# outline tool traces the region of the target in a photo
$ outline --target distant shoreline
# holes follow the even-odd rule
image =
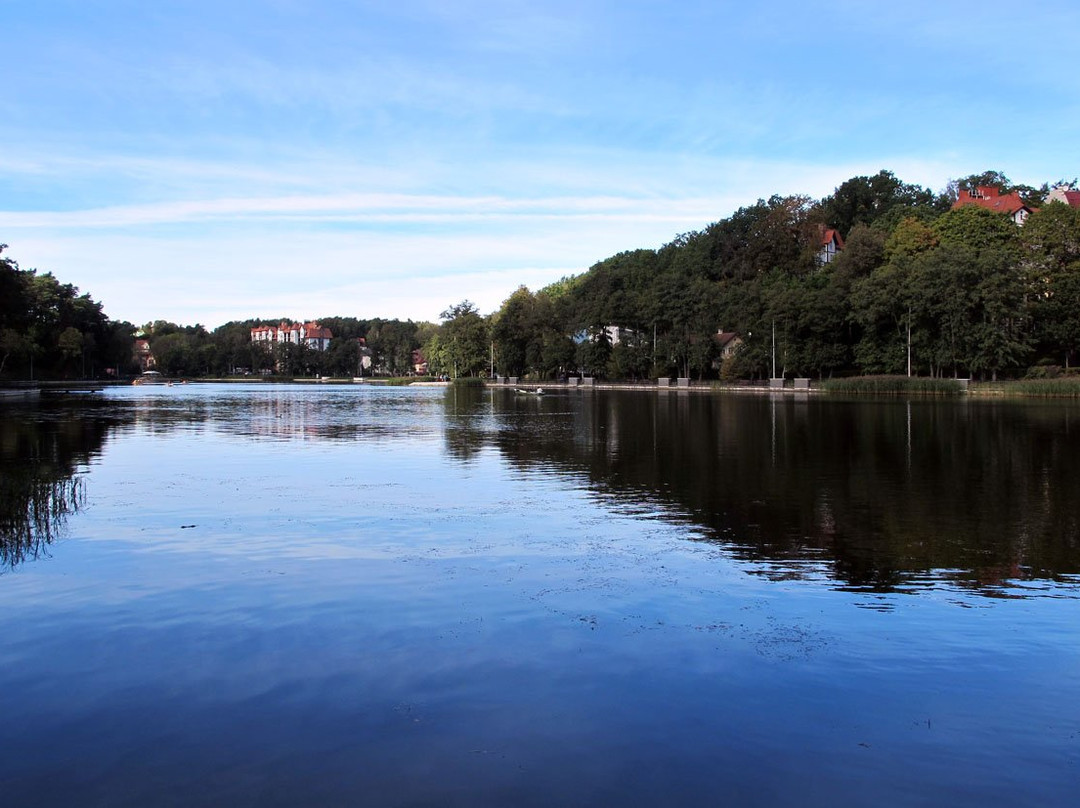
[[[1061,399],[1080,398],[1080,379],[1073,378],[976,382],[968,380],[921,380],[942,382],[957,381],[961,385],[955,390],[919,389],[920,377],[913,377],[910,389],[874,389],[874,377],[851,377],[858,389],[826,389],[827,380],[802,380],[797,388],[789,378],[782,387],[771,387],[768,382],[729,384],[713,381],[690,381],[680,384],[669,379],[667,384],[655,380],[641,381],[604,381],[575,379],[566,382],[477,379],[470,380],[472,386],[512,392],[516,390],[563,392],[617,391],[703,394],[707,393],[800,396],[812,395],[897,397],[938,397],[967,396],[979,398],[1042,399]],[[353,386],[449,388],[455,385],[454,381],[422,380],[412,381],[407,377],[353,379],[347,378],[305,378],[225,377],[184,379],[162,377],[153,387],[210,384],[279,384]],[[132,386],[133,380],[101,380],[65,381],[48,380],[37,382],[0,382],[0,401],[32,401],[42,393],[98,391],[105,387]]]

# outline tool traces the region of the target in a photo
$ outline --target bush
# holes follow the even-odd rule
[[[1062,370],[1060,366],[1051,364],[1046,366],[1041,364],[1029,368],[1024,377],[1026,379],[1054,379],[1059,378],[1062,374]]]

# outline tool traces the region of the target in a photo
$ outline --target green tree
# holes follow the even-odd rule
[[[1080,261],[1049,280],[1046,286],[1045,296],[1039,299],[1035,313],[1039,320],[1038,336],[1053,354],[1060,357],[1066,368],[1075,366],[1074,358],[1080,349]]]
[[[442,324],[433,350],[424,352],[430,365],[435,362],[437,371],[448,373],[454,377],[482,375],[488,364],[490,347],[488,324],[478,312],[474,304],[466,300],[452,306],[441,313]]]
[[[0,332],[7,331],[0,363],[0,370],[11,375],[32,375],[38,378],[77,372],[83,375],[94,375],[99,367],[125,368],[131,354],[130,331],[127,324],[114,324],[104,313],[102,305],[70,284],[64,284],[51,274],[22,269],[8,256],[0,255]],[[79,333],[80,341],[76,346],[75,332]],[[6,245],[0,245],[1,254]]]
[[[70,326],[62,331],[57,340],[57,345],[65,364],[69,366],[75,365],[77,360],[83,356],[84,339],[83,335],[76,327]]]
[[[869,276],[854,283],[851,294],[851,317],[861,326],[861,336],[854,349],[855,358],[862,371],[870,373],[900,373],[905,371],[907,351],[915,306],[915,285],[913,277],[912,257],[898,256],[872,272]]]
[[[575,362],[581,373],[587,376],[604,377],[612,352],[612,345],[606,329],[600,328],[593,331],[582,332],[577,343],[575,354]]]
[[[332,376],[362,376],[362,362],[363,356],[360,343],[357,337],[339,337],[335,336],[325,356],[325,366],[328,374]]]
[[[420,348],[423,342],[418,333],[424,324],[416,324],[411,321],[389,320],[376,320],[371,321],[366,335],[367,345],[373,352],[376,370],[383,374],[400,376],[410,374],[413,369],[412,354],[415,349]]]
[[[210,334],[199,324],[183,326],[163,321],[156,321],[143,327],[143,332],[148,333],[151,349],[157,363],[157,367],[164,375],[178,377],[196,377],[210,374],[217,364],[220,351]]]
[[[1032,341],[1026,320],[1024,303],[1025,289],[1024,279],[1011,257],[1003,252],[981,254],[977,260],[976,272],[978,277],[973,293],[976,317],[972,336],[973,348],[970,364],[971,372],[984,376],[988,374],[992,380],[997,380],[999,373],[1020,367],[1028,359]]]
[[[30,356],[34,346],[30,338],[23,333],[13,328],[3,328],[0,332],[0,374],[2,374],[9,359],[17,360]]]
[[[542,324],[538,321],[536,298],[526,287],[521,286],[504,303],[492,319],[492,333],[498,370],[501,374],[511,376],[525,376],[530,367],[530,359],[536,360],[535,351],[530,350],[533,344],[542,341]]]
[[[873,176],[859,176],[849,179],[836,188],[833,194],[821,202],[822,217],[825,223],[838,229],[846,239],[850,231],[858,224],[869,226],[898,208],[907,209],[932,205],[935,200],[934,193],[920,186],[905,184],[891,172],[883,170]]]
[[[941,238],[934,228],[914,217],[908,217],[900,221],[896,227],[886,239],[883,246],[883,257],[890,259],[896,257],[911,257],[935,248],[940,242]]]
[[[612,348],[606,371],[608,377],[619,379],[640,380],[651,377],[653,361],[650,339],[640,331],[621,328],[619,340]]]
[[[1020,228],[1007,216],[973,205],[969,205],[944,213],[933,225],[933,229],[942,244],[951,244],[973,251],[990,249],[1006,251],[1015,254],[1019,259],[1020,241]]]
[[[821,218],[810,199],[804,196],[774,196],[767,200],[760,200],[754,205],[739,209],[729,218],[711,225],[701,234],[670,245],[678,249],[698,252],[709,265],[697,273],[715,280],[744,281],[759,277],[780,267],[794,275],[812,271],[817,265],[816,255],[819,244]]]
[[[151,349],[156,361],[158,370],[165,375],[175,377],[193,375],[193,370],[197,364],[193,352],[190,338],[186,335],[179,331],[171,331],[162,336],[152,340]]]
[[[1080,211],[1059,202],[1054,202],[1031,214],[1022,230],[1023,262],[1031,288],[1030,299],[1034,334],[1039,343],[1041,354],[1059,358],[1067,369],[1074,364],[1073,359],[1080,347]]]

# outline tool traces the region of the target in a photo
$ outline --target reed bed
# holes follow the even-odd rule
[[[954,379],[937,379],[933,378],[881,375],[883,376],[865,376],[825,380],[820,384],[822,391],[833,394],[851,394],[884,395],[892,394],[949,396],[962,394],[964,390],[962,383]]]
[[[1003,395],[1010,396],[1038,397],[1050,398],[1057,397],[1080,397],[1080,379],[1074,378],[1049,378],[1045,379],[1025,379],[1001,384],[1001,391]]]

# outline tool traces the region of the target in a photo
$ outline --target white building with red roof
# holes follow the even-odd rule
[[[253,327],[250,332],[252,342],[264,344],[268,346],[287,343],[299,345],[303,344],[315,350],[324,351],[328,349],[333,335],[329,328],[323,327],[314,321],[303,323],[296,323],[283,321],[277,326],[263,326]]]
[[[843,239],[838,230],[830,228],[822,228],[818,254],[818,262],[822,265],[830,263],[834,260],[838,252],[843,249],[844,244]]]
[[[960,190],[958,199],[952,206],[953,210],[970,205],[975,205],[999,213],[1007,215],[1018,225],[1023,225],[1029,215],[1037,209],[1026,204],[1016,191],[1002,196],[998,188],[991,186],[979,186],[974,191]]]
[[[156,368],[156,361],[151,350],[149,340],[143,338],[139,338],[134,341],[133,348],[133,356],[134,362],[138,365],[140,373]]]

